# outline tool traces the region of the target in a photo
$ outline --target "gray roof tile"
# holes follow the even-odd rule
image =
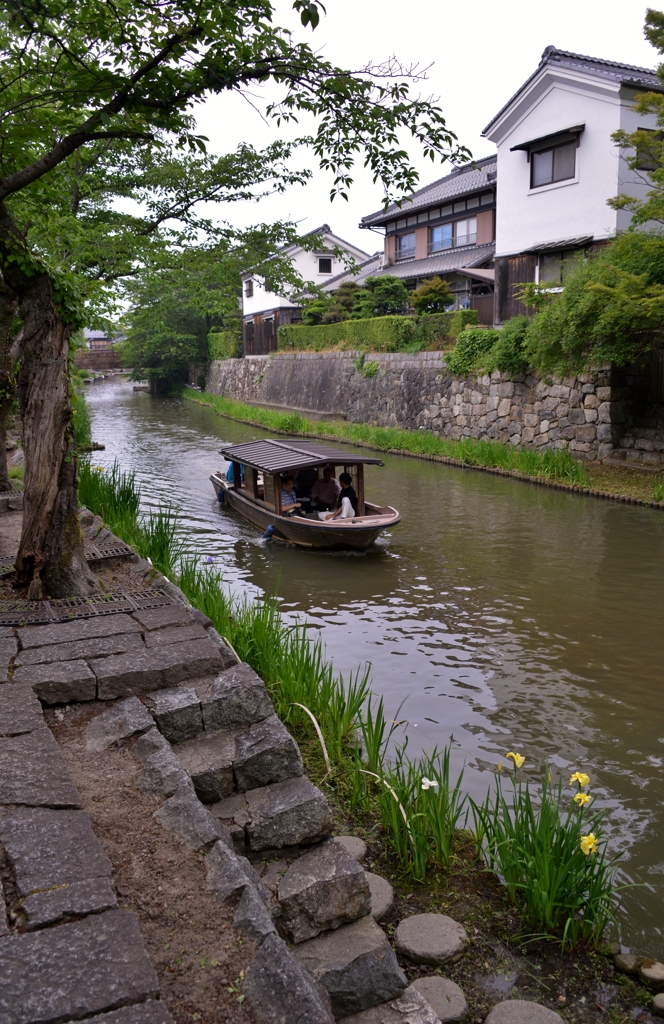
[[[473,193],[495,183],[496,173],[496,157],[492,156],[478,161],[467,167],[458,168],[450,174],[418,190],[400,206],[393,204],[386,209],[361,218],[360,227],[367,227],[385,222],[396,217],[400,218],[417,209],[435,204],[468,193]]]

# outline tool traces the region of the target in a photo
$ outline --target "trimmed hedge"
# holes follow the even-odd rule
[[[242,354],[242,341],[234,331],[223,331],[221,332],[210,332],[208,335],[208,344],[209,358],[212,360],[224,360],[241,356]]]
[[[467,325],[475,325],[478,321],[478,313],[472,309],[418,316],[387,316],[311,326],[299,325],[284,325],[278,329],[279,351],[294,351],[357,350],[371,352],[419,351],[431,344],[454,341]]]

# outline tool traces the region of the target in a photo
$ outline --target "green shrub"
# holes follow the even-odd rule
[[[440,344],[445,347],[445,343],[456,340],[466,327],[476,326],[480,320],[477,311],[468,309],[461,309],[453,311],[425,314],[418,317],[417,322],[417,341],[421,348],[425,348]]]
[[[239,335],[233,331],[220,331],[208,333],[208,349],[210,360],[223,360],[240,357],[242,354],[242,340]]]
[[[72,391],[73,423],[77,449],[89,448],[91,444],[91,421],[86,401],[85,394],[73,387]]]
[[[376,376],[378,372],[379,365],[377,361],[371,361],[363,365],[363,374],[365,378],[371,378]]]
[[[447,356],[447,365],[452,374],[458,376],[465,376],[478,372],[498,338],[499,332],[494,329],[468,328],[459,335],[455,347]]]
[[[417,314],[422,314],[444,312],[448,306],[455,301],[448,282],[436,275],[411,293],[411,303]]]
[[[393,316],[357,320],[353,319],[333,324],[321,324],[316,326],[284,325],[278,329],[279,350],[314,351],[337,350],[353,350],[381,352],[391,352],[403,350],[416,339],[416,323],[413,317]]]
[[[351,317],[363,319],[392,315],[405,314],[409,306],[409,295],[405,285],[401,279],[392,275],[386,275],[378,277],[368,277],[364,283],[364,287],[355,292]]]
[[[525,316],[517,316],[506,322],[498,333],[498,337],[486,357],[483,368],[486,373],[496,370],[513,374],[522,373],[526,365],[525,341],[530,322],[529,318]]]

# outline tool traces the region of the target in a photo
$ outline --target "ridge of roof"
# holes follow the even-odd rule
[[[450,190],[450,195],[457,195],[465,191],[473,191],[482,187],[488,183],[488,172],[490,167],[497,164],[497,155],[491,155],[454,168],[452,172],[419,189],[403,200],[401,206],[394,203],[385,209],[368,215],[362,218],[360,224],[361,228],[369,226],[377,220],[402,214],[409,210],[416,209],[428,203],[417,201],[424,199],[433,191],[446,185],[458,182],[463,183],[463,177],[487,171],[486,179],[466,189],[462,187],[455,190]]]
[[[654,69],[630,65],[615,61],[593,57],[559,49],[552,45],[548,45],[544,50],[536,69],[517,90],[483,129],[481,134],[484,138],[487,133],[523,91],[547,65],[570,63],[580,65],[579,69],[602,77],[606,76],[617,77],[610,72],[635,72],[648,78],[642,80],[642,84],[654,88],[664,89]],[[619,80],[636,84],[636,79],[628,76],[622,76]]]

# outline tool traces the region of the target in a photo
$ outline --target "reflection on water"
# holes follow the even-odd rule
[[[216,417],[210,410],[177,399],[153,399],[116,380],[89,389],[94,438],[107,446],[98,464],[119,463],[137,472],[146,505],[178,504],[191,549],[214,558],[233,590],[279,592],[286,613],[303,616],[322,630],[328,653],[338,670],[348,673],[362,662],[372,662],[373,689],[383,695],[392,714],[405,698],[401,715],[412,751],[453,740],[456,769],[465,765],[467,790],[481,798],[492,779],[488,772],[508,750],[520,750],[535,773],[547,761],[564,772],[581,768],[593,777],[593,790],[609,810],[615,849],[626,848],[625,877],[647,885],[627,892],[622,941],[654,956],[664,956],[664,941],[658,925],[664,915],[663,799],[664,725],[662,712],[664,515],[658,511],[594,501],[501,478],[400,457],[385,457],[386,467],[366,467],[367,495],[401,510],[403,522],[366,554],[303,551],[263,542],[256,530],[215,500],[208,474],[220,466],[219,443],[253,439],[266,432]]]

